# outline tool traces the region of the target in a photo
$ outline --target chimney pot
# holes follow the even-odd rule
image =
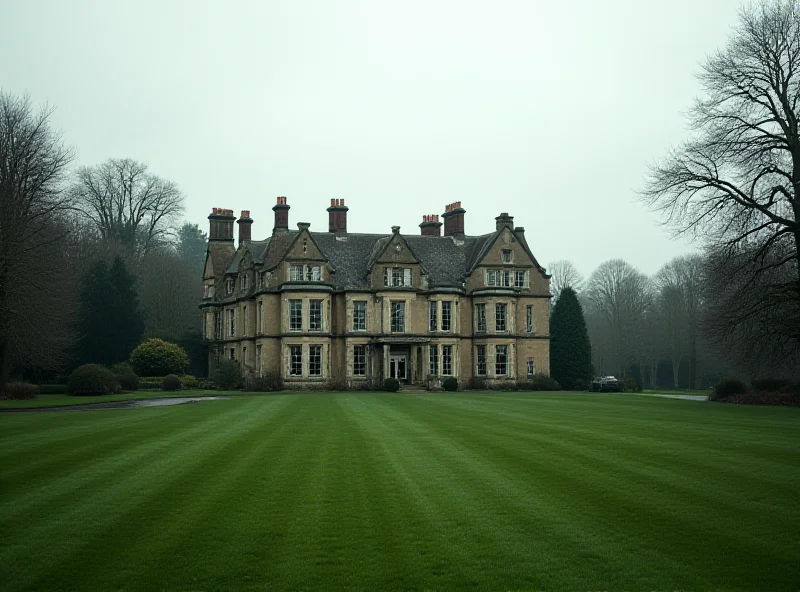
[[[444,214],[442,216],[444,219],[444,236],[464,235],[464,217],[465,211],[461,206],[461,201],[446,205]]]
[[[250,210],[242,210],[240,218],[237,222],[239,229],[239,243],[240,245],[251,240],[251,229],[253,221],[250,217]]]

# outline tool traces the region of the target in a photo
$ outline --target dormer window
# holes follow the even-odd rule
[[[226,292],[228,295],[233,294],[235,285],[235,281],[232,277],[228,277],[227,279],[226,277]]]
[[[384,287],[412,287],[412,270],[409,268],[402,268],[396,267],[394,268],[384,267]]]
[[[509,264],[513,262],[513,251],[511,250],[502,250],[502,262],[505,264]]]
[[[248,288],[249,282],[249,275],[246,273],[244,273],[240,275],[240,286],[242,291],[244,291]]]
[[[321,275],[321,267],[318,265],[289,265],[289,281],[297,281],[318,282],[322,280]]]
[[[306,281],[311,281],[316,282],[321,281],[321,268],[318,266],[306,266]]]

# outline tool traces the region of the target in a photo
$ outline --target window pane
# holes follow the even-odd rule
[[[295,376],[302,376],[302,346],[290,346],[290,375]]]
[[[496,331],[506,331],[506,304],[496,304]]]
[[[409,268],[404,268],[403,271],[404,277],[403,281],[403,285],[406,287],[411,287],[412,285],[412,270]]]
[[[486,308],[485,304],[476,304],[476,332],[486,332]]]
[[[502,253],[502,259],[503,263],[511,263],[512,261],[512,251],[508,250],[503,250]]]
[[[353,330],[360,331],[366,330],[366,301],[353,301]]]
[[[526,309],[526,332],[531,333],[532,331],[533,316],[532,315],[532,306],[527,306]]]
[[[507,364],[508,366],[507,352],[508,346],[504,345],[497,345],[496,348],[495,371],[495,375],[507,375]]]
[[[524,288],[525,286],[526,272],[522,271],[516,271],[515,274],[515,287],[520,288]]]
[[[291,265],[289,269],[289,277],[290,281],[303,281],[303,265]]]
[[[529,376],[533,376],[535,372],[534,360],[530,359],[532,360],[527,360],[527,375]]]
[[[392,286],[397,287],[401,287],[403,284],[403,268],[392,268]]]
[[[442,331],[451,331],[451,309],[452,301],[442,301],[441,305],[442,307]]]
[[[391,332],[404,332],[405,302],[391,302]]]
[[[235,314],[235,310],[228,310],[229,324],[229,336],[235,336],[236,332]]]
[[[321,355],[322,347],[321,345],[311,345],[309,348],[309,376],[322,376],[322,359]]]
[[[442,374],[448,376],[452,376],[452,346],[448,345],[442,345]]]
[[[486,346],[481,345],[477,347],[477,375],[486,375]]]
[[[309,331],[318,331],[322,330],[322,300],[309,300]]]
[[[496,272],[491,270],[486,272],[486,285],[489,286],[495,286],[496,284]]]
[[[438,323],[437,318],[437,302],[432,300],[429,304],[429,331],[436,331]]]
[[[354,345],[353,368],[353,376],[366,376],[366,345]]]
[[[438,346],[434,345],[430,345],[430,374],[435,376],[438,375]]]
[[[389,269],[388,267],[384,267],[384,286],[390,286],[390,274]]]
[[[290,331],[302,331],[302,300],[289,300],[290,310],[290,325],[289,327]]]

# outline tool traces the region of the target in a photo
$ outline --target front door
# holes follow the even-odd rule
[[[407,376],[407,363],[405,355],[392,355],[390,358],[390,376],[398,380],[406,380]]]

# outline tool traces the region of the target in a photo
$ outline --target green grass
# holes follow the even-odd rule
[[[214,390],[146,391],[141,389],[140,391],[128,392],[117,394],[98,396],[80,396],[41,394],[31,400],[0,400],[0,409],[19,409],[49,407],[56,407],[97,403],[163,398],[184,397],[217,396],[224,394],[242,394],[238,392],[232,393],[224,393]]]
[[[356,589],[365,590],[797,590],[800,577],[797,555],[800,538],[800,409],[727,405],[646,397],[579,394],[410,395],[328,394],[251,396],[175,407],[79,413],[0,414],[0,578],[4,590],[241,590]]]

